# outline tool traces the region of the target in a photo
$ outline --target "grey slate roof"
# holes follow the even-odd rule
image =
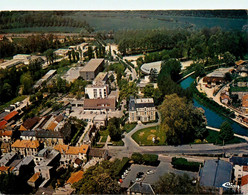
[[[232,167],[231,163],[221,160],[206,160],[204,166],[201,170],[200,177],[200,185],[205,186],[212,187],[222,187],[222,184],[226,183],[231,181],[232,171]]]
[[[230,162],[234,164],[232,165],[240,165],[240,166],[244,165],[248,165],[248,157],[240,157],[234,156],[230,158]]]
[[[21,136],[30,136],[35,137],[36,132],[34,131],[23,131],[22,133],[21,131]]]
[[[130,194],[133,193],[150,194],[155,194],[150,184],[146,183],[139,182],[135,182],[128,190],[129,193],[130,191]]]

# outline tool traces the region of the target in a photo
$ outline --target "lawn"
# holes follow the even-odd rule
[[[128,133],[136,127],[137,123],[128,123],[124,125],[123,130],[127,132],[125,133]]]
[[[223,144],[223,141],[219,139],[219,132],[211,130],[207,131],[209,132],[208,136],[206,138],[207,142],[210,143],[221,145]],[[237,137],[235,137],[231,140],[224,143],[227,144],[232,144],[245,142],[245,140]]]
[[[133,134],[132,137],[139,145],[155,145],[153,146],[160,145],[165,145],[165,134],[164,132],[160,130],[159,126],[153,126],[155,127],[151,127],[143,129],[142,129]],[[156,143],[153,143],[152,138],[154,137],[158,138],[157,139]]]
[[[103,130],[105,131],[99,131],[100,137],[102,137],[101,142],[104,142],[104,144],[107,140],[107,138],[109,134],[108,130]]]
[[[27,96],[25,95],[21,95],[23,96],[19,96],[4,104],[0,106],[0,111],[1,111],[7,107],[17,102],[20,102],[24,100]]]

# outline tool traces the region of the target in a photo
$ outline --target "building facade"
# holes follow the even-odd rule
[[[97,75],[97,74],[103,70],[104,66],[104,59],[91,59],[82,69],[80,72],[80,76],[85,80],[94,80],[94,79]]]
[[[155,109],[153,98],[144,98],[140,99],[130,99],[129,106],[129,122],[135,122],[139,121],[143,122],[147,122],[156,120],[156,107]]]

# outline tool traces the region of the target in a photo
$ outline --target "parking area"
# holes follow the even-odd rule
[[[130,170],[126,175],[124,179],[123,178],[123,182],[120,187],[127,188],[129,187],[131,182],[134,181],[138,180],[137,178],[137,174],[141,172],[143,172],[144,173],[141,178],[143,179],[139,180],[145,183],[147,183],[154,184],[159,178],[161,176],[167,173],[171,172],[177,174],[182,174],[186,173],[191,177],[197,177],[197,172],[193,172],[178,170],[172,168],[171,163],[161,161],[159,165],[157,167],[151,166],[141,165],[135,164],[131,165]]]

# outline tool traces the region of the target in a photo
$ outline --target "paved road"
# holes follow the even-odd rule
[[[139,146],[132,138],[133,134],[141,129],[154,126],[159,124],[160,122],[159,120],[157,123],[147,124],[148,125],[139,124],[131,131],[128,133],[124,135],[126,136],[122,139],[124,143],[124,146],[106,146],[107,149],[109,149],[109,153],[110,155],[115,157],[120,158],[125,156],[130,157],[133,152],[147,153],[166,154],[194,154],[205,153],[209,154],[216,153],[238,153],[242,152],[246,153],[248,150],[248,143],[233,144],[222,146],[220,146],[212,144],[196,144],[190,145],[168,146]]]

